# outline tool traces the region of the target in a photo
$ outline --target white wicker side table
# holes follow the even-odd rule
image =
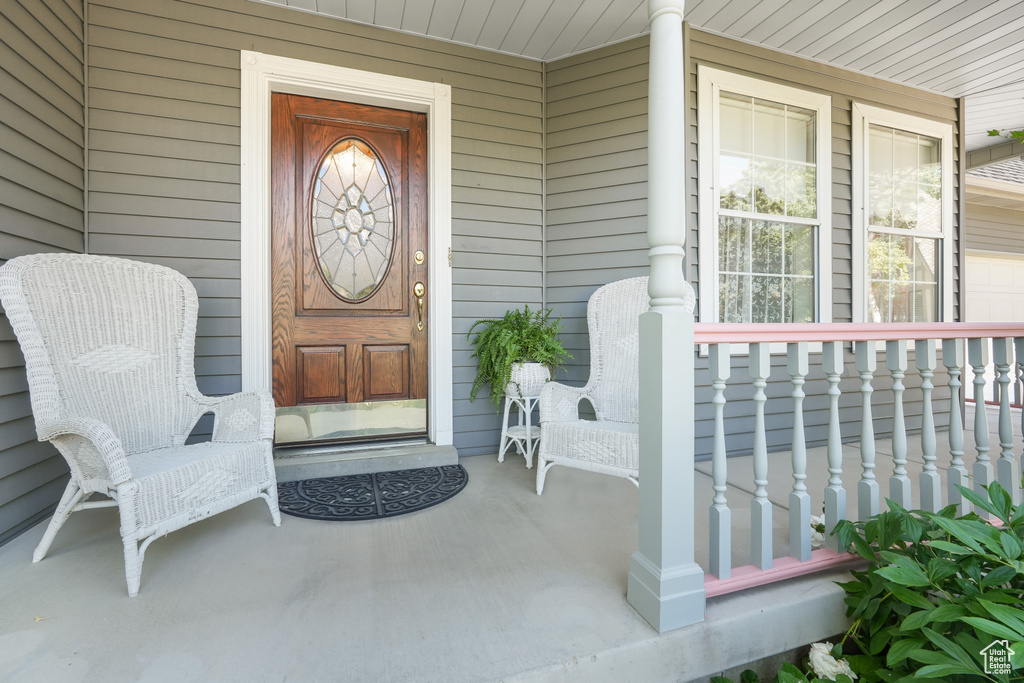
[[[539,401],[539,396],[522,397],[505,394],[505,401],[503,425],[498,457],[498,462],[503,462],[505,453],[511,445],[515,445],[517,452],[524,456],[528,469],[532,468],[534,453],[541,435],[541,426],[533,424],[533,412]],[[509,426],[509,413],[514,405],[518,415],[516,424]]]

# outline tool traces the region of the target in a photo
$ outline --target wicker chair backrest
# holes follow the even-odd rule
[[[162,266],[100,256],[65,254],[40,254],[12,259],[0,269],[0,297],[24,352],[34,415],[39,431],[50,422],[84,418],[96,419],[109,425],[127,454],[183,443],[195,419],[195,403],[184,399],[186,393],[197,394],[194,372],[194,348],[198,305],[195,289],[185,276]]]
[[[639,421],[639,319],[641,314],[649,310],[648,278],[644,276],[617,281],[600,287],[588,301],[587,313],[591,352],[590,393],[595,401],[598,419],[634,423]],[[683,307],[691,313],[694,307],[693,289],[688,285]]]

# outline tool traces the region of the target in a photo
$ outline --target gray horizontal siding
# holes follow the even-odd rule
[[[584,383],[590,370],[586,318],[586,300],[598,286],[610,281],[646,273],[647,119],[647,39],[638,39],[549,64],[547,76],[547,303],[562,318],[564,343],[574,357],[567,364],[569,382]]]
[[[613,280],[647,273],[646,236],[646,115],[648,38],[644,37],[548,64],[547,87],[547,301],[564,318],[566,343],[576,358],[569,365],[570,382],[585,382],[590,366],[585,316],[586,300],[597,287]],[[697,191],[697,64],[704,64],[832,96],[832,261],[821,266],[833,270],[833,320],[840,322],[852,320],[852,101],[856,101],[951,122],[959,135],[957,101],[686,28],[685,39],[687,58],[687,191],[688,227],[687,272],[699,295]],[[727,395],[737,400],[726,408],[730,453],[749,453],[753,410],[753,391],[744,359],[733,359],[735,369]],[[788,448],[792,405],[790,380],[780,365],[769,383],[768,427],[770,448]],[[696,435],[699,454],[710,454],[712,419],[707,359],[696,357],[698,396]],[[808,382],[807,422],[809,443],[822,443],[826,437],[827,413],[820,367],[815,367]],[[859,387],[848,357],[849,375],[842,385],[843,437],[859,438]],[[911,372],[906,380],[908,423],[912,430],[920,427],[919,379]],[[875,398],[879,433],[891,428],[892,399],[879,390]],[[875,386],[883,390],[886,380],[882,370]],[[960,277],[956,257],[949,276]],[[960,253],[958,236],[954,241],[954,254]]]
[[[82,252],[84,245],[84,31],[82,2],[59,0],[20,0],[0,4],[0,262],[24,254],[53,251]],[[36,440],[23,358],[7,319],[0,314],[0,544],[52,512],[67,481],[67,466],[50,445]]]
[[[186,273],[198,287],[200,303],[196,366],[199,388],[209,394],[229,393],[240,389],[239,245],[240,235],[240,80],[238,50],[244,49],[428,81],[440,81],[452,85],[454,326],[456,446],[463,455],[496,451],[499,420],[485,400],[467,401],[476,363],[467,350],[466,331],[477,318],[501,316],[507,308],[541,304],[541,218],[542,110],[541,67],[538,63],[239,0],[204,2],[97,0],[90,3],[90,251],[163,263]],[[195,434],[210,431],[204,419]]]
[[[993,207],[967,202],[965,241],[967,249],[971,249],[1024,254],[1024,211]]]

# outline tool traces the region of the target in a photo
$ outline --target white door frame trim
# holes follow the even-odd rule
[[[451,240],[451,86],[242,50],[240,54],[241,74],[241,338],[242,390],[272,389],[270,263],[271,208],[270,161],[271,92],[282,92],[427,113],[428,157],[428,292],[430,297],[428,371],[428,439],[437,446],[453,444],[452,357],[452,279],[449,259]]]

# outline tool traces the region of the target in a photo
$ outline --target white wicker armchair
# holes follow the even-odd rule
[[[274,406],[268,392],[249,392],[214,399],[200,394],[194,378],[194,350],[198,305],[195,289],[186,277],[166,267],[107,257],[65,254],[43,254],[14,258],[0,268],[0,298],[24,353],[38,440],[52,442],[70,465],[71,479],[34,555],[35,563],[45,556],[57,532],[73,511],[96,507],[119,506],[129,596],[137,596],[145,550],[157,537],[260,496],[268,502],[275,526],[280,524],[272,449]],[[183,445],[197,420],[208,411],[215,414],[212,443]],[[109,496],[110,500],[87,501],[93,493]]]
[[[553,465],[562,465],[626,478],[637,484],[639,448],[638,432],[639,370],[639,316],[649,309],[648,277],[638,277],[610,283],[598,289],[588,301],[587,314],[591,354],[590,379],[584,387],[573,387],[552,382],[546,385],[540,394],[540,418],[542,433],[538,455],[537,494],[542,494],[547,472]],[[580,420],[579,405],[584,398],[595,408],[596,420]],[[693,289],[687,285],[686,309],[692,313],[695,301]]]

